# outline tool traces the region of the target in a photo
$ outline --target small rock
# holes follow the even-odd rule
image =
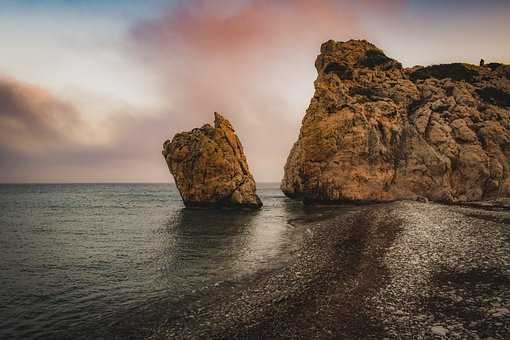
[[[442,326],[432,326],[431,329],[432,334],[440,336],[446,336],[447,332],[448,334],[448,329],[447,329]]]
[[[424,203],[428,203],[429,201],[427,197],[422,196],[418,196],[416,199],[417,202]]]
[[[427,319],[427,316],[423,314],[421,314],[416,317],[416,318],[418,321],[422,321]]]
[[[493,312],[492,316],[495,317],[505,316],[509,314],[510,314],[510,310],[506,308],[497,308],[493,310]]]

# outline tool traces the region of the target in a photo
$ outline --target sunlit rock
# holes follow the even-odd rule
[[[510,139],[510,66],[492,63],[479,66],[458,63],[406,69],[397,61],[388,57],[377,47],[366,41],[351,40],[346,42],[337,42],[330,40],[322,45],[315,64],[318,74],[315,84],[315,93],[303,119],[299,137],[288,156],[281,188],[287,196],[301,199],[306,202],[387,201],[402,199],[426,199],[447,202],[477,201],[508,196],[510,189],[509,171]]]

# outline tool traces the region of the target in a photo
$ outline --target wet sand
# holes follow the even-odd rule
[[[286,264],[280,268],[257,273],[233,282],[223,282],[184,299],[178,304],[159,305],[158,312],[139,312],[137,316],[113,327],[112,332],[107,338],[137,338],[160,339],[188,338],[251,339],[298,338],[302,339],[355,338],[363,339],[402,338],[485,338],[510,339],[510,210],[492,211],[483,209],[411,202],[396,202],[387,204],[338,208],[336,213],[320,217],[296,219],[287,222],[298,228],[304,228],[304,237]]]

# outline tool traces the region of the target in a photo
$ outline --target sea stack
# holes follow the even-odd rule
[[[387,201],[403,199],[429,200],[452,203],[493,199],[507,196],[510,192],[509,166],[510,146],[510,66],[494,63],[486,63],[481,66],[458,63],[404,69],[399,62],[388,57],[379,48],[364,40],[337,42],[331,40],[321,45],[321,52],[315,63],[318,74],[315,84],[315,93],[303,119],[299,137],[289,154],[281,187],[286,195],[312,203],[331,203],[347,201]]]
[[[248,166],[241,143],[229,121],[220,114],[215,112],[214,127],[208,124],[190,131],[176,134],[172,140],[167,140],[163,145],[162,153],[165,159],[186,207],[248,208],[253,209],[261,208],[262,204],[256,193],[256,185]]]

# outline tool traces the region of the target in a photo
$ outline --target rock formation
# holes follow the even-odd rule
[[[335,42],[330,40],[322,45],[315,64],[318,74],[315,84],[315,93],[303,119],[299,137],[289,154],[281,187],[285,194],[309,202],[370,201],[386,201],[402,199],[427,199],[444,202],[476,201],[507,196],[510,191],[509,166],[510,146],[510,66],[493,63],[480,66],[457,63],[404,69],[400,63],[388,57],[374,45],[366,41]]]
[[[214,127],[208,124],[200,128],[196,128],[189,132],[180,133],[175,135],[172,141],[168,140],[164,143],[162,153],[173,176],[184,203],[188,207],[207,207],[258,208],[262,206],[260,199],[255,193],[256,189],[255,182],[251,174],[240,142],[230,122],[219,114],[215,113]]]

